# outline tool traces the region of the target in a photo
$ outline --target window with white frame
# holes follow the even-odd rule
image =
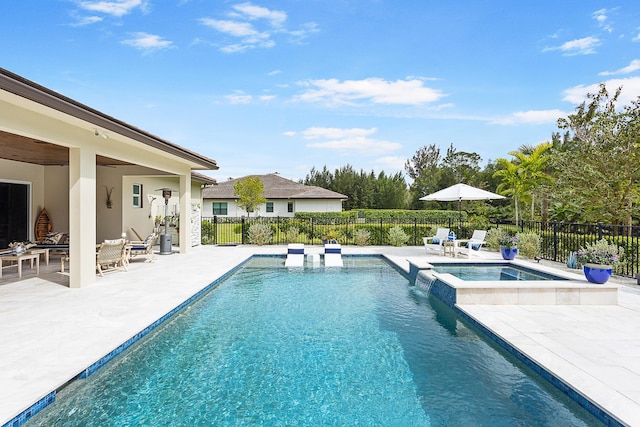
[[[133,197],[132,199],[132,203],[134,208],[141,208],[143,207],[142,198],[142,192],[143,188],[142,184],[133,184],[132,193]]]
[[[227,215],[228,211],[228,209],[227,202],[213,202],[212,208],[213,215]]]

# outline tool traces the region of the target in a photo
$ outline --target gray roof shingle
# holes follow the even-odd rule
[[[264,197],[268,199],[334,199],[345,200],[349,198],[342,194],[316,186],[309,186],[281,177],[276,174],[268,174],[266,175],[249,175],[259,177],[263,183],[264,189]],[[234,187],[235,183],[250,176],[229,180],[203,189],[203,199],[233,199],[238,197],[234,193]]]

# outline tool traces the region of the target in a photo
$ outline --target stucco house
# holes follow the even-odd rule
[[[293,217],[296,212],[342,212],[342,202],[349,197],[342,194],[316,186],[308,186],[282,177],[276,173],[262,175],[249,175],[259,177],[264,187],[264,196],[268,201],[261,205],[252,215],[267,217]],[[226,217],[239,217],[247,215],[246,211],[237,205],[237,197],[234,190],[234,185],[239,181],[247,177],[233,179],[203,188],[203,206],[202,213],[203,217],[221,216]]]
[[[45,206],[54,229],[69,234],[69,287],[79,287],[95,282],[95,245],[105,239],[117,238],[135,228],[141,235],[153,230],[155,217],[163,212],[164,200],[158,189],[166,187],[174,190],[170,202],[172,213],[179,214],[181,224],[178,241],[181,254],[185,253],[200,238],[192,236],[192,230],[199,231],[203,184],[214,184],[214,180],[193,171],[218,169],[216,161],[172,143],[80,103],[0,67],[0,242],[34,239],[34,221]]]

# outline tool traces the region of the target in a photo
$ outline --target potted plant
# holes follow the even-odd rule
[[[517,252],[517,248],[518,240],[517,236],[513,236],[506,232],[498,238],[498,243],[500,247],[500,252],[504,260],[512,260],[516,258]]]
[[[328,229],[321,239],[323,244],[332,243],[338,243],[339,233],[337,230],[333,229]]]
[[[610,243],[605,238],[592,243],[588,243],[576,253],[578,262],[582,265],[585,276],[590,283],[602,284],[607,282],[612,274],[613,267],[619,263],[623,253],[623,249],[614,244]]]

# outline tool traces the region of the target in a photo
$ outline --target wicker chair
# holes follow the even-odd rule
[[[127,249],[125,239],[120,239],[116,240],[108,240],[99,245],[96,255],[96,268],[102,277],[104,272],[116,270],[122,270],[127,271],[126,265],[127,263]]]
[[[148,256],[150,261],[153,261],[154,257],[153,249],[156,241],[158,237],[158,234],[154,232],[149,235],[144,241],[133,241],[129,242],[129,252],[131,257],[140,256]]]

